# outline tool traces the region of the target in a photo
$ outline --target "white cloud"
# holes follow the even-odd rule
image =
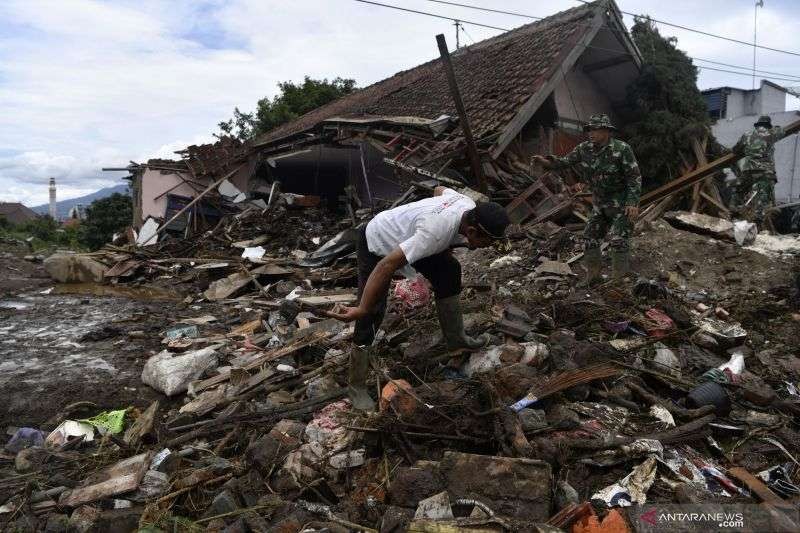
[[[217,123],[229,117],[235,105],[249,111],[259,98],[275,94],[277,82],[311,77],[353,77],[362,86],[438,56],[434,36],[443,32],[453,44],[452,22],[344,0],[117,0],[111,3],[98,0],[4,0],[0,10],[0,199],[41,203],[47,200],[46,183],[51,174],[58,179],[61,198],[120,182],[118,174],[101,173],[102,166],[124,166],[131,160],[174,156],[174,150],[199,142],[210,142]],[[748,40],[752,34],[752,10],[746,3],[732,7],[728,0],[689,1],[627,0],[620,2],[624,9]],[[759,27],[765,44],[792,49],[799,48],[794,32],[799,23],[797,10],[773,0],[759,12]],[[693,55],[735,64],[750,64],[752,57],[748,48],[672,28],[663,28],[663,33],[679,36],[679,46]],[[508,28],[525,24],[530,20],[414,0],[386,2]],[[525,0],[507,0],[501,8],[542,16],[578,5],[575,0],[531,3]],[[800,75],[800,65],[792,56],[759,51],[759,68]],[[749,86],[749,78],[703,70],[700,84]],[[463,41],[480,40],[498,32],[468,25]]]

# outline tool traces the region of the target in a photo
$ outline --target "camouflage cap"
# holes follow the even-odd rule
[[[612,124],[609,118],[606,114],[596,114],[592,115],[588,122],[583,127],[584,131],[587,131],[599,129],[606,129],[616,131],[616,128]]]
[[[759,117],[759,119],[754,124],[755,127],[762,125],[769,127],[772,127],[771,119],[772,118],[766,115],[763,115]]]

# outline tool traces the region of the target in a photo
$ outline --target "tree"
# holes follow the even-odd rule
[[[91,250],[96,250],[111,241],[114,233],[118,232],[131,225],[132,219],[132,201],[130,196],[126,194],[115,193],[110,196],[92,202],[86,210],[86,216],[80,227],[80,242]]]
[[[259,100],[255,112],[246,114],[235,107],[233,118],[218,124],[221,133],[216,136],[227,135],[244,140],[263,134],[308,112],[352,92],[355,88],[355,80],[338,77],[330,81],[326,79],[318,80],[306,76],[300,85],[289,81],[278,84],[280,92],[270,100],[266,97]]]
[[[633,111],[632,119],[623,130],[635,152],[648,187],[655,187],[677,177],[680,173],[681,153],[692,154],[691,143],[692,138],[701,138],[708,133],[710,137],[709,119],[705,102],[697,86],[697,69],[687,55],[676,47],[677,41],[674,37],[663,37],[650,19],[637,17],[631,31],[632,36],[643,57],[642,70],[636,81],[628,88],[628,102]],[[716,141],[711,137],[710,146],[717,145]]]

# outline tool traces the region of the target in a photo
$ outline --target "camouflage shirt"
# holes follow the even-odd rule
[[[733,149],[734,153],[743,156],[740,166],[742,171],[757,171],[775,173],[774,160],[774,144],[784,136],[783,128],[777,126],[770,128],[762,126],[758,126],[750,132],[743,135]]]
[[[578,174],[580,180],[588,184],[592,192],[595,205],[619,207],[638,205],[641,192],[641,174],[635,155],[628,144],[612,137],[606,145],[598,148],[590,141],[586,141],[575,147],[572,152],[563,157],[557,157],[552,160],[551,168],[556,169],[570,167]]]

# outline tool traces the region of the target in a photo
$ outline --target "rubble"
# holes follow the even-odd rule
[[[633,263],[639,279],[606,280],[596,287],[576,289],[582,236],[519,207],[523,225],[496,248],[453,251],[463,265],[463,301],[469,334],[489,333],[490,345],[468,353],[448,352],[440,340],[427,284],[420,277],[397,281],[377,342],[368,387],[380,406],[376,413],[357,412],[344,397],[353,326],[329,318],[329,310],[357,301],[352,229],[370,215],[365,211],[342,218],[323,209],[314,198],[278,196],[264,208],[243,200],[213,228],[185,240],[165,229],[149,246],[109,245],[89,258],[102,268],[103,290],[169,291],[163,314],[134,316],[126,324],[111,316],[64,339],[90,352],[95,344],[128,354],[119,371],[120,395],[95,395],[89,382],[68,389],[69,402],[98,401],[8,421],[8,444],[0,456],[0,524],[35,523],[56,530],[67,521],[76,530],[99,530],[113,523],[166,530],[285,531],[315,530],[416,531],[628,531],[640,505],[695,500],[699,502],[743,501],[780,509],[796,503],[799,482],[797,423],[800,371],[795,343],[798,300],[787,253],[770,257],[737,244],[728,230],[681,229],[657,220],[635,234]],[[113,432],[86,422],[110,411],[123,412],[121,432]],[[25,363],[1,361],[9,373]],[[9,317],[28,310],[6,309]],[[233,200],[241,193],[225,188]]]

